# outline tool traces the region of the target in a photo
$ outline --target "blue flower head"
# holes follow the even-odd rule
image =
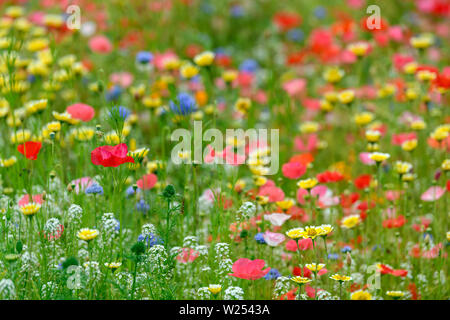
[[[114,101],[118,99],[122,92],[121,86],[115,85],[110,90],[106,92],[106,100],[109,101]]]
[[[292,29],[288,31],[287,36],[288,39],[294,42],[299,42],[303,41],[304,37],[304,33],[301,29],[295,28],[297,29]]]
[[[245,60],[240,64],[239,69],[241,71],[250,72],[254,72],[258,70],[259,69],[259,65],[258,62],[252,59],[249,59]]]
[[[326,17],[327,13],[327,11],[325,7],[321,6],[317,6],[314,10],[314,14],[318,19],[322,19]]]
[[[163,244],[163,240],[151,233],[147,235],[139,235],[138,240],[138,241],[142,241],[146,243],[147,248],[152,247],[155,245],[159,244]]]
[[[136,57],[136,61],[139,63],[143,64],[147,64],[153,61],[153,57],[152,53],[145,51],[141,51],[137,53]]]
[[[177,102],[171,101],[170,102],[170,108],[173,113],[180,115],[186,115],[190,114],[195,111],[196,111],[196,102],[194,98],[190,95],[186,93],[179,93],[177,96]]]
[[[128,109],[122,106],[116,107],[118,106],[114,106],[109,114],[111,118],[117,116],[123,119],[124,121],[131,113],[132,112]]]
[[[136,203],[136,210],[140,212],[147,213],[151,207],[142,199]]]
[[[85,193],[88,194],[98,194],[103,195],[104,192],[102,186],[96,183],[92,183],[89,187],[86,188]]]
[[[115,219],[117,223],[115,229],[116,231],[120,231],[120,221],[118,219],[114,218],[114,221]]]
[[[233,5],[230,9],[230,12],[231,16],[235,18],[239,18],[245,15],[245,11],[244,7],[238,4],[235,4],[237,5]]]
[[[346,246],[340,250],[342,251],[340,252],[345,253],[353,251],[352,250],[350,246]]]
[[[267,280],[271,280],[279,278],[281,275],[277,269],[271,268],[270,271],[263,277]]]
[[[137,188],[136,191],[134,190],[133,186],[129,186],[126,190],[126,194],[127,198],[129,198],[137,194],[142,192],[140,188]]]
[[[331,260],[335,260],[339,259],[339,254],[335,253],[332,253],[328,254],[328,259]]]
[[[266,244],[265,240],[264,239],[263,233],[257,233],[254,238],[255,239],[257,243],[262,244]]]

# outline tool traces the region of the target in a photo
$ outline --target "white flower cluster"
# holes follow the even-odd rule
[[[238,213],[237,218],[238,221],[243,220],[247,220],[254,216],[256,212],[256,207],[254,203],[246,201],[248,202],[244,202],[240,207],[237,212]]]
[[[82,213],[83,215],[83,210],[79,205],[73,204],[69,207],[68,211],[68,215],[67,215],[69,223],[73,224],[74,226],[75,227],[81,223]]]
[[[274,298],[278,297],[285,294],[290,290],[292,286],[291,282],[289,278],[284,276],[281,276],[276,279],[274,290],[273,293]]]
[[[242,288],[233,286],[232,287],[228,287],[224,292],[224,300],[243,300],[244,298],[244,291]]]
[[[16,293],[15,286],[12,280],[10,279],[4,279],[0,280],[0,297],[3,299],[12,299],[15,297]]]
[[[228,259],[230,254],[230,245],[227,243],[217,243],[214,248],[216,255],[215,257],[216,261],[225,260],[223,259]]]

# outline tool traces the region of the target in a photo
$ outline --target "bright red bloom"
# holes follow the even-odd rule
[[[263,269],[265,262],[264,260],[260,259],[251,260],[246,258],[240,258],[233,264],[232,269],[233,273],[228,274],[241,279],[254,280],[261,278],[267,274],[270,270],[270,268]]]
[[[344,177],[340,172],[334,171],[326,171],[322,173],[319,173],[317,176],[317,180],[321,183],[338,182],[344,179]]]
[[[382,222],[382,226],[389,229],[392,228],[398,228],[402,226],[406,223],[406,219],[403,215],[399,215],[397,218],[387,219]]]
[[[296,13],[290,12],[279,12],[274,16],[273,20],[276,25],[283,31],[287,31],[300,25],[302,20],[301,21],[301,16]]]
[[[115,146],[110,146],[108,145],[95,148],[91,153],[91,160],[94,165],[100,165],[106,167],[116,167],[124,163],[134,163],[134,159],[127,155],[128,149],[126,144],[123,143]]]
[[[361,189],[365,189],[369,187],[370,185],[371,179],[371,175],[369,174],[364,174],[362,175],[361,175],[354,180],[354,185],[355,183],[356,188]]]
[[[18,145],[17,150],[22,154],[28,159],[32,160],[36,160],[40,150],[42,146],[41,142],[28,141],[23,144]]]
[[[381,274],[389,274],[393,275],[397,277],[405,277],[408,273],[408,271],[407,270],[399,269],[394,269],[388,266],[383,264],[379,264],[378,267]]]

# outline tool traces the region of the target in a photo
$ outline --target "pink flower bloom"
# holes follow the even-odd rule
[[[286,214],[280,213],[271,213],[273,214],[268,214],[264,215],[264,220],[270,221],[270,223],[274,226],[282,226],[291,216]]]
[[[424,201],[431,202],[435,201],[439,199],[444,195],[445,191],[446,190],[438,186],[433,186],[431,187],[421,195],[421,200]]]
[[[157,177],[155,174],[151,173],[152,174],[147,174],[137,181],[137,184],[140,189],[147,190],[153,188],[157,182]]]
[[[375,165],[375,161],[369,158],[370,154],[371,153],[365,152],[363,152],[359,154],[360,161],[364,164],[369,165]]]
[[[282,167],[282,172],[284,176],[290,179],[297,179],[301,177],[306,171],[306,167],[304,164],[297,162],[291,162],[284,164]]]
[[[282,87],[288,94],[288,95],[292,97],[297,96],[303,92],[306,87],[306,80],[301,78],[298,78],[285,82]]]
[[[282,189],[279,188],[274,186],[264,186],[260,188],[258,195],[263,196],[268,196],[269,198],[269,202],[274,202],[281,201],[284,199],[285,195]]]
[[[177,261],[181,263],[185,263],[192,262],[199,256],[199,252],[193,249],[189,248],[182,248],[180,253],[176,258]]]
[[[81,120],[85,122],[87,122],[91,120],[95,115],[95,111],[91,106],[81,103],[76,103],[67,107],[66,110],[73,118]]]
[[[294,144],[296,149],[300,151],[305,151],[309,152],[314,151],[317,147],[319,140],[317,135],[315,134],[311,134],[306,137],[306,139],[303,139],[300,137],[295,137]],[[306,140],[306,144],[304,141]]]
[[[120,85],[123,88],[128,88],[132,83],[134,78],[133,74],[132,74],[128,72],[119,72],[111,74],[110,79],[110,80],[112,83]]]
[[[29,203],[30,198],[28,194],[25,194],[18,202],[18,206],[20,207],[25,205]],[[32,202],[39,203],[37,204],[41,204],[44,202],[43,198],[41,194],[37,194],[39,195],[33,195],[32,198]]]
[[[302,251],[305,251],[313,248],[312,241],[312,240],[308,238],[309,239],[302,239],[298,241],[298,248],[295,240],[289,240],[286,244],[286,250],[291,251],[297,251],[298,249]]]
[[[284,235],[280,233],[276,233],[268,231],[266,231],[263,235],[263,237],[265,241],[268,245],[273,247],[277,246],[282,243],[285,239],[285,237]]]
[[[94,181],[92,178],[88,177],[84,177],[71,181],[69,185],[70,186],[75,185],[75,190],[74,190],[76,194],[79,194],[81,192],[85,192],[83,191],[94,183]]]
[[[411,132],[409,133],[405,133],[393,134],[392,137],[392,142],[390,142],[394,145],[401,145],[405,142],[411,140],[413,140],[417,139],[417,135],[415,132]]]
[[[89,46],[92,51],[97,53],[106,54],[112,51],[113,47],[109,39],[106,37],[102,35],[92,37],[89,41]]]
[[[241,279],[254,280],[264,277],[270,270],[270,268],[263,269],[265,264],[265,260],[259,259],[252,260],[245,258],[240,258],[233,264],[232,269],[233,273],[228,274]]]

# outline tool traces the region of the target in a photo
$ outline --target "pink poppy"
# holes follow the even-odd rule
[[[86,104],[80,103],[76,103],[67,107],[66,110],[73,118],[81,120],[85,122],[87,122],[91,120],[95,115],[95,110],[90,106]]]
[[[154,187],[158,180],[156,175],[152,173],[151,174],[147,174],[137,181],[137,184],[140,189],[145,190],[151,189]]]
[[[245,258],[240,258],[233,264],[232,269],[233,273],[228,274],[241,279],[254,280],[259,279],[265,276],[270,270],[270,268],[263,269],[265,264],[265,260],[259,259],[252,260]]]
[[[111,82],[115,84],[117,84],[124,88],[128,88],[132,83],[134,79],[134,75],[128,72],[118,72],[116,73],[111,74],[110,79]]]
[[[393,134],[392,137],[392,142],[390,142],[394,145],[401,145],[405,142],[410,140],[414,140],[417,139],[417,134],[414,132],[410,132],[412,133],[405,133]]]
[[[107,37],[102,35],[92,37],[89,41],[89,46],[92,51],[98,53],[104,54],[108,53],[112,51],[113,47],[110,41]]]
[[[435,201],[439,199],[444,195],[445,191],[446,190],[438,186],[432,186],[424,192],[421,196],[421,200],[424,201],[431,202]]]
[[[81,192],[85,192],[83,191],[94,183],[94,181],[92,178],[88,177],[84,177],[71,181],[69,185],[70,186],[75,185],[75,190],[74,190],[76,194],[79,194]]]
[[[375,161],[371,159],[370,158],[370,153],[368,152],[363,152],[359,154],[359,158],[362,163],[366,165],[375,165]]]
[[[166,61],[172,59],[176,59],[177,57],[177,56],[174,52],[170,51],[167,51],[163,53],[155,53],[153,62],[157,69],[158,68],[159,70],[163,70],[165,65]]]
[[[271,213],[273,214],[268,214],[264,215],[264,220],[270,221],[270,223],[274,226],[282,226],[291,216],[286,214],[280,213]]]
[[[282,85],[282,87],[288,94],[288,95],[292,97],[300,94],[305,90],[306,86],[306,80],[301,78],[297,78],[286,82]]]
[[[297,162],[291,162],[284,164],[282,167],[282,172],[284,176],[290,179],[297,179],[301,177],[306,171],[306,167],[304,164]]]
[[[268,196],[269,198],[269,202],[274,202],[281,201],[284,199],[285,195],[282,189],[281,189],[277,187],[273,186],[264,187],[264,186],[260,188],[258,195],[263,196]]]
[[[305,138],[307,139],[302,139],[301,137],[295,137],[294,144],[296,149],[300,151],[306,151],[308,152],[313,151],[316,149],[319,142],[318,136],[315,134],[310,134]],[[304,141],[306,140],[306,144]]]
[[[185,263],[192,262],[199,256],[199,252],[193,249],[189,248],[182,248],[180,253],[177,255],[176,260],[181,263]]]
[[[290,251],[294,251],[292,252],[299,250],[304,251],[309,250],[313,248],[312,240],[309,238],[305,239],[300,239],[298,242],[298,248],[295,240],[289,240],[286,244],[286,250]]]
[[[20,207],[29,203],[30,202],[30,198],[28,194],[25,194],[18,202],[18,206]],[[37,194],[32,196],[32,202],[36,203],[41,204],[44,202],[43,198],[41,194]]]
[[[273,247],[277,246],[282,243],[285,239],[285,237],[284,235],[280,233],[276,233],[268,231],[266,231],[263,235],[263,237],[265,241],[268,245]]]

